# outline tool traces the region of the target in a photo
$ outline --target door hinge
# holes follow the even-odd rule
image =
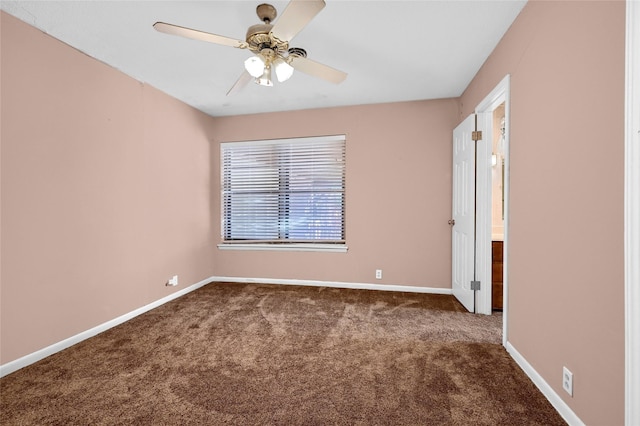
[[[470,288],[472,290],[476,291],[481,289],[481,282],[479,281],[471,281]]]
[[[482,140],[482,131],[472,131],[471,136],[471,137],[473,141],[477,141]]]

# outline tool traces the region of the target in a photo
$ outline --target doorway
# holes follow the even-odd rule
[[[505,104],[503,101],[492,113],[492,140],[491,169],[491,191],[492,227],[491,231],[492,261],[491,269],[492,311],[503,311],[503,296],[504,234],[504,181],[505,167],[504,148],[506,128],[505,121]]]
[[[467,286],[467,280],[463,281],[461,290],[460,283],[452,282],[454,293],[473,291],[473,311],[480,314],[492,315],[493,309],[493,242],[501,240],[500,248],[496,249],[498,255],[502,254],[501,268],[496,268],[496,281],[502,281],[503,343],[507,342],[508,288],[509,171],[509,119],[510,101],[509,97],[510,77],[508,74],[475,109],[475,117],[469,116],[454,132],[454,164],[456,155],[455,148],[456,138],[463,134],[464,123],[469,123],[473,117],[475,124],[475,130],[483,133],[475,143],[475,167],[472,193],[475,197],[475,207],[473,256],[460,257],[461,250],[456,249],[455,239],[452,243],[454,247],[452,256],[453,276],[470,275],[470,273],[455,271],[456,267],[466,271],[473,270],[473,286]],[[456,234],[455,229],[457,225],[455,203],[460,197],[456,191],[461,185],[456,183],[456,175],[454,171],[454,204],[452,237]],[[494,215],[500,218],[494,225]],[[494,212],[494,199],[497,207]],[[495,167],[493,164],[495,154]],[[494,196],[494,185],[496,189]]]
[[[493,272],[493,241],[502,237],[502,271],[498,269],[496,273],[502,273],[503,344],[507,343],[508,329],[508,275],[509,231],[509,177],[510,167],[509,163],[510,129],[510,77],[508,74],[480,103],[476,108],[478,130],[483,131],[483,140],[478,142],[477,191],[477,246],[476,267],[479,279],[487,284],[478,293],[478,307],[477,312],[489,315],[493,312],[492,292]],[[493,205],[494,174],[501,184],[496,195],[496,199],[501,220],[497,221],[495,230],[497,235],[494,236]],[[492,155],[496,154],[496,168],[492,164]],[[500,148],[499,152],[494,152],[494,140],[497,148]]]

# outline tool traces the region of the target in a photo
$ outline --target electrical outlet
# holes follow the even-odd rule
[[[563,367],[563,377],[562,381],[563,389],[571,396],[573,396],[573,373],[565,367]]]
[[[375,272],[375,278],[378,279],[382,279],[382,271],[381,269],[377,269]]]
[[[171,279],[167,281],[166,286],[178,286],[178,276],[176,275],[174,275]]]

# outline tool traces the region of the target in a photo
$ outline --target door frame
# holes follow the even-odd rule
[[[625,381],[625,425],[630,426],[640,424],[640,355],[640,266],[637,259],[640,258],[640,106],[640,56],[637,51],[640,47],[640,3],[628,0],[626,6],[625,122],[625,215],[624,219],[625,239]]]
[[[482,130],[482,140],[477,142],[476,189],[476,279],[486,284],[481,286],[481,290],[476,294],[476,312],[489,315],[492,313],[491,263],[492,259],[492,181],[491,177],[492,167],[491,162],[493,131],[493,112],[500,104],[505,103],[504,175],[504,246],[503,269],[503,345],[507,343],[508,291],[509,203],[509,177],[510,103],[510,76],[508,73],[498,84],[478,105],[475,109],[478,130]]]

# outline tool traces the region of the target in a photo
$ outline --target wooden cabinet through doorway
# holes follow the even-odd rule
[[[497,310],[503,310],[503,241],[493,241],[492,244],[492,309]]]

